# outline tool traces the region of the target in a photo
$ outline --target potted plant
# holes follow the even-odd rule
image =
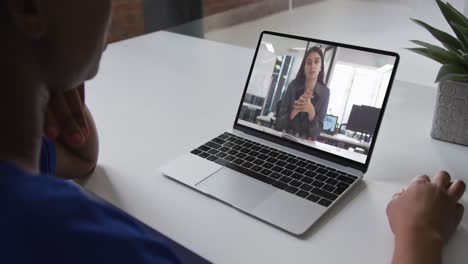
[[[450,4],[437,0],[436,1],[443,15],[455,34],[455,36],[435,28],[419,20],[411,19],[417,24],[428,30],[443,46],[442,47],[416,40],[411,41],[420,46],[416,48],[408,48],[412,51],[427,57],[442,64],[435,81],[438,85],[438,89],[436,105],[433,121],[431,136],[436,139],[442,140],[464,145],[468,145],[468,18]]]

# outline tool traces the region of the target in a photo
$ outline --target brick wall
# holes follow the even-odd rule
[[[204,16],[207,16],[226,11],[248,5],[254,4],[261,5],[269,7],[269,11],[272,13],[283,11],[289,7],[289,0],[203,0],[203,10]],[[322,0],[295,0],[291,3],[293,4],[293,8],[298,7]]]
[[[288,9],[288,0],[202,0],[203,8],[203,16],[210,16],[230,10],[229,14],[222,15],[221,17],[215,17],[205,24],[205,31],[208,32],[217,28],[222,28],[253,20]],[[141,35],[145,32],[143,5],[141,0],[112,0],[113,4],[113,18],[110,35],[108,41],[113,42]],[[322,0],[294,0],[293,2],[295,7]],[[160,21],[162,27],[165,21]],[[190,5],[184,8],[191,9]],[[182,12],[177,10],[173,12]],[[185,7],[177,7],[182,9]]]
[[[142,0],[112,0],[112,15],[113,17],[108,42],[113,42],[126,39],[144,34],[145,24],[144,26],[143,7]],[[206,16],[232,9],[264,0],[203,0],[203,15]]]
[[[228,27],[242,23],[258,19],[262,17],[283,11],[288,9],[289,3],[287,0],[204,0],[203,3],[204,16],[210,17],[204,23],[206,33],[208,32]]]
[[[203,0],[203,12],[204,16],[207,16],[222,12],[239,7],[257,2],[259,2],[262,0]]]
[[[112,0],[112,21],[110,33],[108,41],[113,42],[129,38],[140,35],[144,34],[144,24],[143,15],[142,0]]]

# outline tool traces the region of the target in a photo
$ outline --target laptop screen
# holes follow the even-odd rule
[[[389,53],[324,41],[320,41],[273,34],[264,32],[261,37],[237,119],[237,124],[291,141],[354,161],[365,164],[373,142],[381,113],[398,59],[396,54]]]

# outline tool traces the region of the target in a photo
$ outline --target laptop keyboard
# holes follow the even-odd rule
[[[246,175],[270,185],[321,205],[327,207],[334,201],[353,183],[357,180],[357,177],[317,163],[237,136],[229,133],[225,133],[203,145],[191,151],[191,153]]]

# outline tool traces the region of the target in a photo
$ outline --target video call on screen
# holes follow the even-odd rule
[[[238,123],[271,134],[359,162],[365,163],[374,134],[396,61],[396,57],[387,55],[279,36],[264,33],[259,48],[241,108]]]

